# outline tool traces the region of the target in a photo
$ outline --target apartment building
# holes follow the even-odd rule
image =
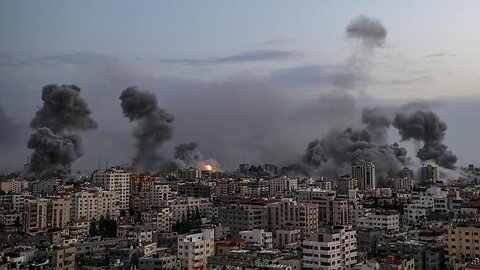
[[[453,269],[458,269],[458,267],[463,265],[470,260],[480,257],[480,228],[472,226],[458,226],[448,230],[448,235],[446,239],[446,243],[447,245],[446,250],[447,252],[446,257],[448,265]]]
[[[171,210],[172,216],[172,223],[174,223],[187,219],[188,217],[197,213],[202,217],[206,218],[211,219],[217,215],[216,209],[210,199],[206,198],[182,197],[178,197],[178,198],[168,201],[168,206]]]
[[[254,244],[267,249],[272,249],[273,247],[273,237],[271,232],[266,231],[263,229],[256,229],[248,231],[243,231],[239,232],[240,237],[247,243]]]
[[[268,223],[266,228],[275,233],[278,229],[297,229],[301,230],[302,235],[306,235],[318,230],[318,208],[316,204],[304,203],[299,203],[292,199],[285,198],[281,200],[281,202],[270,207],[268,213]]]
[[[377,211],[370,213],[364,217],[358,218],[356,222],[357,226],[362,228],[381,229],[387,231],[394,232],[398,232],[400,227],[400,216],[397,211],[391,210],[393,211]]]
[[[103,187],[104,190],[117,192],[119,196],[119,210],[121,211],[123,210],[128,212],[129,208],[130,190],[130,179],[131,173],[117,168],[112,168],[104,171],[95,171],[93,174],[93,181]]]
[[[102,217],[108,217],[114,218],[118,217],[120,213],[119,206],[119,194],[114,191],[107,191],[100,188],[92,188],[94,189],[83,190],[79,192],[73,193],[70,195],[71,203],[71,221],[74,222],[78,220],[84,219],[89,221],[93,219],[99,220]]]
[[[340,226],[333,226],[320,233],[312,233],[308,238],[304,240],[302,245],[303,249],[303,254],[302,261],[303,265],[302,269],[321,269],[328,270],[349,269],[353,269],[357,261],[356,231],[348,227]]]
[[[181,268],[187,270],[204,270],[208,269],[207,262],[207,257],[214,255],[215,248],[214,239],[214,229],[202,229],[200,233],[183,235],[179,235],[178,239],[177,252],[177,256],[180,261]]]
[[[23,183],[14,179],[10,179],[10,180],[0,182],[0,190],[4,191],[6,193],[20,194],[23,190]]]
[[[36,199],[28,200],[26,204],[26,208],[24,220],[25,222],[25,228],[27,232],[42,231],[51,228],[65,228],[70,220],[70,213],[71,203],[69,199],[65,198],[53,198],[51,199]]]
[[[155,211],[147,212],[142,212],[141,215],[142,221],[145,223],[149,223],[153,224],[158,227],[158,231],[163,232],[167,232],[171,231],[172,227],[172,213],[170,208],[162,208]]]

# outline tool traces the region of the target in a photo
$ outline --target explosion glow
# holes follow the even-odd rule
[[[209,171],[213,171],[213,166],[209,164],[205,164],[203,165],[205,170]]]

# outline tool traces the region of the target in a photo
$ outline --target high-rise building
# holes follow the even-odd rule
[[[0,190],[4,191],[5,193],[9,193],[18,194],[22,192],[23,188],[23,183],[14,179],[10,179],[10,180],[0,182]]]
[[[303,249],[303,255],[302,259],[303,265],[302,269],[323,269],[327,270],[346,269],[353,269],[353,268],[357,262],[357,250],[356,231],[348,227],[340,226],[333,226],[335,227],[326,228],[325,232],[317,233],[312,233],[308,238],[304,240],[302,245]]]
[[[360,159],[356,159],[353,163],[352,166],[352,177],[358,181],[358,186],[360,190],[371,190],[376,188],[376,181],[375,166],[372,162],[364,161]]]
[[[400,171],[399,176],[401,178],[407,178],[413,181],[414,179],[414,174],[413,170],[407,167],[405,167]]]
[[[93,178],[94,182],[102,186],[105,190],[110,191],[114,191],[118,193],[119,197],[119,210],[128,212],[129,208],[130,192],[130,177],[131,173],[123,170],[115,168],[111,168],[104,171],[95,171],[93,174]]]
[[[429,164],[426,166],[421,167],[421,182],[426,183],[434,183],[438,181],[438,168]]]

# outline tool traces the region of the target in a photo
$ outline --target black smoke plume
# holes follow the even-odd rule
[[[393,124],[399,131],[402,140],[407,140],[411,139],[422,142],[424,143],[423,147],[418,150],[417,155],[418,158],[423,161],[432,160],[438,165],[448,169],[454,169],[457,160],[457,156],[451,152],[443,142],[446,134],[447,124],[441,120],[433,111],[423,111],[419,110],[409,114],[403,113],[398,113],[395,117]]]
[[[338,175],[347,171],[353,161],[358,158],[375,163],[378,178],[396,176],[402,167],[408,162],[406,150],[397,144],[390,145],[386,143],[387,134],[387,130],[390,125],[390,120],[382,110],[377,108],[373,109],[365,108],[362,114],[362,121],[365,127],[360,129],[348,128],[342,131],[335,129],[331,130],[324,138],[315,140],[308,144],[306,153],[303,159],[306,165],[310,166],[310,175],[334,177],[338,177]]]
[[[67,177],[71,171],[71,163],[83,155],[81,140],[79,136],[73,133],[80,131],[84,131],[97,128],[97,124],[90,116],[91,112],[86,103],[80,96],[80,88],[75,85],[58,85],[52,84],[43,87],[42,92],[43,105],[36,113],[29,126],[37,130],[30,138],[28,142],[28,148],[33,150],[28,169],[29,173],[28,177],[38,177],[42,179],[50,177]]]
[[[362,15],[360,15],[352,20],[346,27],[347,36],[350,38],[357,39],[361,41],[365,47],[369,48],[380,47],[384,44],[387,35],[387,31],[384,27],[379,20]]]
[[[133,167],[140,171],[151,170],[157,171],[163,169],[169,164],[163,156],[160,149],[164,142],[172,138],[174,129],[173,126],[174,117],[165,110],[158,107],[156,96],[149,92],[141,91],[136,87],[129,87],[120,94],[121,105],[124,116],[138,123],[133,132],[136,139],[136,153],[133,159]]]
[[[71,172],[71,163],[83,155],[80,136],[74,135],[68,135],[56,134],[48,128],[42,127],[32,134],[28,142],[28,149],[35,149],[31,156],[29,168],[31,172],[35,173],[35,176],[41,179],[52,177],[61,177],[69,175]]]
[[[172,161],[176,168],[184,169],[192,167],[195,168],[200,168],[200,164],[203,160],[203,157],[201,153],[198,148],[198,143],[194,142],[180,144],[175,147],[175,151],[174,158]]]
[[[31,128],[37,128],[46,127],[55,132],[72,131],[95,129],[97,126],[96,122],[90,117],[91,112],[86,103],[80,96],[81,89],[75,85],[64,85],[60,86],[53,84],[51,85],[46,85],[42,90],[42,97],[43,105],[36,113],[30,124]]]

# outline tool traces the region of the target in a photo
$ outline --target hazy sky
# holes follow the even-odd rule
[[[40,91],[45,84],[78,84],[99,125],[98,130],[84,133],[86,154],[74,165],[81,169],[95,167],[100,157],[114,163],[128,162],[132,155],[131,123],[121,115],[118,96],[122,90],[132,85],[155,92],[160,104],[176,116],[176,133],[173,141],[164,147],[167,152],[178,142],[198,141],[205,156],[218,159],[228,169],[243,161],[290,163],[301,154],[310,140],[323,135],[327,129],[352,125],[357,119],[349,114],[342,121],[326,120],[332,115],[316,109],[311,118],[307,113],[320,97],[339,91],[330,81],[331,75],[361,51],[358,44],[346,38],[345,27],[355,16],[364,15],[380,20],[388,32],[385,44],[372,52],[365,52],[364,72],[357,74],[354,85],[345,92],[356,99],[356,106],[398,104],[418,100],[426,101],[449,126],[446,142],[459,157],[459,165],[479,161],[477,135],[480,130],[477,109],[480,102],[480,30],[479,23],[480,1],[233,1],[0,1],[0,106],[7,116],[14,119],[17,132],[4,149],[0,169],[9,170],[20,167],[29,152],[25,146],[31,131],[28,124],[41,102]],[[274,149],[283,149],[285,155],[280,159]],[[288,125],[276,118],[288,119]],[[287,150],[277,145],[290,145]],[[392,140],[399,139],[392,131]]]

